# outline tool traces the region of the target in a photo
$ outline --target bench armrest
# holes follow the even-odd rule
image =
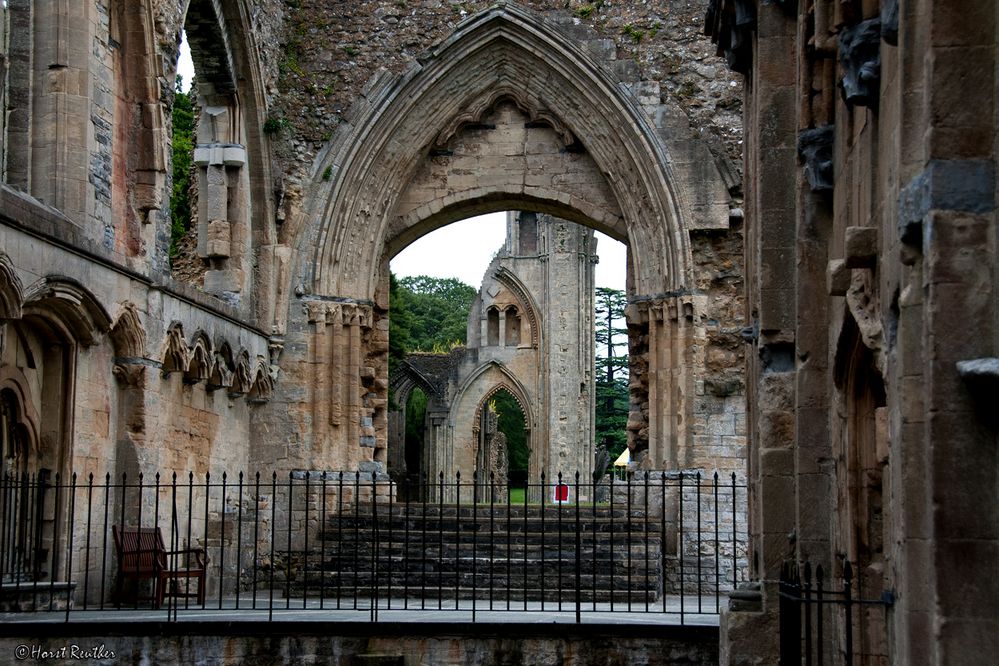
[[[186,549],[182,549],[170,551],[161,551],[167,556],[190,554],[195,555],[197,561],[201,567],[205,567],[207,563],[207,554],[204,548],[188,548]]]

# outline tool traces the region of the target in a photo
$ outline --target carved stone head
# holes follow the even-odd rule
[[[834,186],[833,151],[834,128],[831,124],[819,128],[803,130],[799,134],[797,146],[798,153],[805,166],[805,174],[813,191],[825,191],[832,190]]]
[[[880,83],[880,52],[881,30],[880,19],[875,18],[844,28],[841,32],[839,38],[840,63],[843,70],[843,77],[840,84],[845,102],[850,106],[860,106],[877,107]]]

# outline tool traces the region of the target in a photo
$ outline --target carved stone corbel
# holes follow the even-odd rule
[[[834,125],[827,125],[822,127],[804,130],[799,133],[797,145],[797,150],[799,157],[804,165],[804,171],[811,190],[816,192],[833,190],[834,186],[833,152],[834,130]]]
[[[839,37],[840,64],[843,70],[843,76],[840,83],[844,101],[849,106],[863,106],[877,108],[880,89],[880,59],[881,23],[879,18],[874,18],[843,29]]]

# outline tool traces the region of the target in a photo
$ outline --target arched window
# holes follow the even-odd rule
[[[2,438],[2,460],[0,464],[1,476],[20,475],[26,471],[27,458],[30,446],[28,429],[21,419],[22,410],[15,392],[10,389],[5,389],[0,392],[0,438]]]
[[[505,324],[505,345],[509,347],[515,347],[520,344],[521,332],[521,320],[518,310],[516,306],[511,306],[506,309]]]
[[[494,306],[487,309],[487,335],[486,346],[498,346],[500,341],[499,332],[499,310]]]

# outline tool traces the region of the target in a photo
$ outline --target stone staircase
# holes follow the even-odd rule
[[[305,552],[291,553],[294,565],[287,588],[290,596],[328,599],[389,598],[425,599],[432,603],[474,598],[499,602],[513,601],[576,602],[577,575],[582,602],[651,603],[661,596],[663,580],[662,538],[659,524],[633,511],[630,521],[624,509],[580,507],[578,539],[575,506],[482,506],[478,507],[413,503],[409,505],[379,506],[375,515],[369,506],[341,516],[330,516],[322,533],[315,536],[306,561]]]

